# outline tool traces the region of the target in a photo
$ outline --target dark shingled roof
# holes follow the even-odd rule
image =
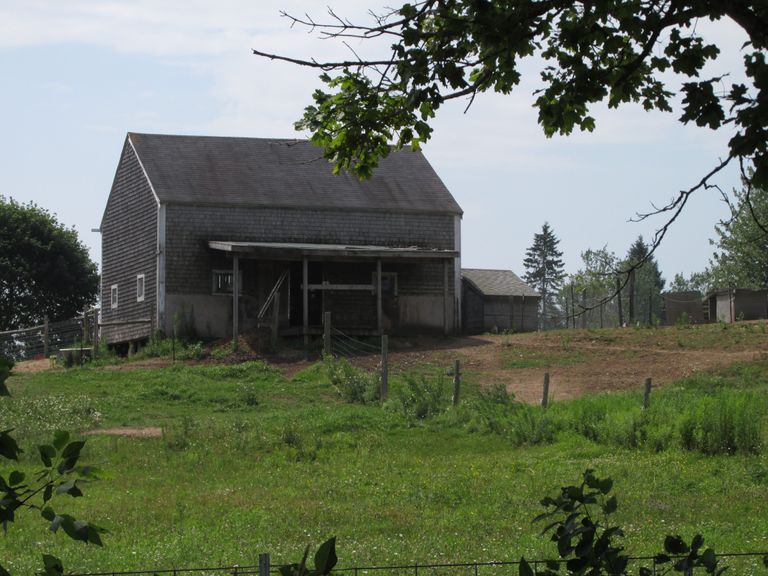
[[[362,182],[355,176],[345,173],[334,176],[329,162],[322,158],[321,149],[306,141],[254,138],[163,135],[128,133],[129,138],[160,201],[170,203],[284,207],[293,208],[384,210],[399,212],[421,212],[451,214],[462,214],[461,209],[435,172],[421,153],[403,150],[393,153],[381,162],[372,179]]]
[[[462,269],[462,277],[470,282],[483,294],[487,296],[515,296],[540,297],[539,293],[526,284],[513,272],[509,270],[467,269]]]

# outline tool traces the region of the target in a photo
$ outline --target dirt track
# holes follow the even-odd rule
[[[550,392],[554,399],[563,399],[596,392],[641,389],[645,377],[652,377],[656,387],[698,372],[760,357],[768,358],[768,323],[742,323],[728,330],[711,325],[684,330],[673,327],[657,329],[628,329],[604,331],[575,330],[528,334],[475,336],[454,338],[420,337],[411,339],[393,338],[390,345],[390,371],[394,373],[423,368],[426,364],[448,368],[458,359],[466,376],[485,386],[502,384],[519,399],[532,402],[540,400],[544,372],[550,372]],[[276,365],[289,377],[313,362],[294,350],[265,359]],[[156,368],[170,364],[170,360],[164,358],[125,363],[104,369],[129,370]],[[19,363],[15,369],[22,372],[51,369],[48,360]],[[354,364],[372,369],[377,366],[380,358],[376,354],[353,359]]]

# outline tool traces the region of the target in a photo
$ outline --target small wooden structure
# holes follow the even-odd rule
[[[678,292],[666,292],[662,294],[664,305],[664,323],[667,325],[674,325],[679,322],[685,317],[690,324],[700,324],[705,322],[702,300],[702,294],[698,291],[680,291]]]
[[[510,330],[516,332],[534,331],[538,329],[538,319],[540,295],[510,270],[462,269],[462,325],[465,333],[472,334]]]
[[[756,290],[733,288],[711,291],[705,298],[705,306],[708,312],[709,322],[734,322],[738,320],[755,320],[768,318],[768,289]]]

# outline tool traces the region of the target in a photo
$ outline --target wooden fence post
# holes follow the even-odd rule
[[[268,553],[259,554],[259,559],[258,572],[259,576],[269,576],[270,572],[270,557]]]
[[[650,405],[650,396],[652,384],[652,378],[645,378],[644,388],[643,403],[643,409],[645,410],[649,409]]]
[[[43,344],[44,348],[44,355],[47,359],[49,356],[49,320],[47,314],[44,318]]]
[[[332,355],[331,334],[331,312],[327,310],[324,314],[324,319],[323,326],[324,330],[323,337],[323,351],[324,355]]]
[[[385,334],[381,336],[381,357],[380,380],[380,398],[382,402],[386,401],[388,393],[388,336]]]
[[[273,301],[273,312],[271,330],[271,344],[273,349],[276,347],[277,343],[279,327],[280,299],[280,295],[279,291],[274,294]]]
[[[460,397],[460,362],[457,358],[454,363],[453,384],[453,396],[452,401],[454,406],[458,406]]]
[[[547,408],[548,406],[549,390],[550,378],[550,374],[546,371],[544,375],[543,390],[541,405],[542,407]]]

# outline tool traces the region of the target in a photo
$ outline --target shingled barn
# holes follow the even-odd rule
[[[484,332],[507,331],[522,332],[538,330],[538,312],[540,295],[519,278],[515,273],[509,270],[462,269],[463,289],[463,324],[465,333],[476,334]]]
[[[348,174],[335,175],[319,149],[305,141],[244,138],[127,134],[102,222],[102,335],[109,344],[145,341],[156,328],[170,334],[174,326],[203,338],[229,337],[255,328],[265,321],[276,322],[282,335],[320,333],[324,312],[331,312],[334,325],[359,334],[418,332],[454,333],[460,331],[460,234],[462,210],[420,152],[398,151],[386,158],[370,180],[362,181]]]

